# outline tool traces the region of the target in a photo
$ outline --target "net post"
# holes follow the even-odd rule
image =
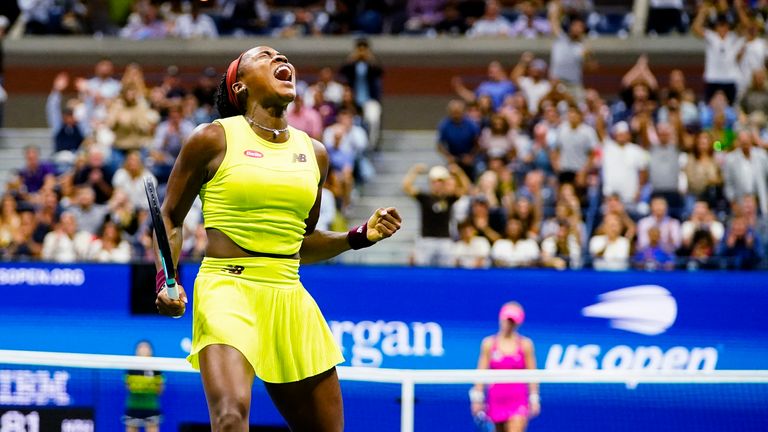
[[[415,392],[415,386],[413,378],[410,376],[406,376],[401,383],[401,425],[400,432],[414,432],[414,414]]]

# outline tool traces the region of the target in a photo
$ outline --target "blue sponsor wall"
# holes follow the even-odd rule
[[[762,369],[768,368],[767,273],[709,272],[623,273],[433,269],[328,266],[320,265],[301,268],[302,281],[318,302],[343,349],[347,365],[395,368],[458,369],[475,367],[482,337],[495,333],[499,306],[514,299],[525,307],[526,320],[520,332],[534,340],[538,367],[569,369]],[[191,313],[179,320],[131,313],[132,267],[120,265],[52,265],[29,263],[0,264],[0,349],[131,354],[137,340],[150,339],[158,356],[185,357],[191,334]],[[545,385],[542,389],[543,416],[531,423],[530,430],[603,430],[608,423],[611,430],[768,430],[766,385],[707,387],[703,386]],[[64,405],[71,408],[94,408],[96,430],[119,430],[125,392],[121,372],[67,369],[66,396],[40,395],[34,402],[17,393],[30,374],[8,370],[48,370],[34,375],[39,382],[36,388],[50,391],[57,386],[46,385],[60,369],[0,367],[0,412],[9,407]],[[398,387],[394,385],[343,383],[348,431],[395,431],[399,425]],[[464,386],[417,386],[416,430],[474,431]],[[205,400],[197,374],[168,374],[164,398],[165,430],[178,430],[179,424],[208,421]],[[259,384],[255,387],[252,423],[268,425],[282,422]],[[180,269],[183,284],[192,297],[197,265],[187,264]],[[147,296],[153,296],[153,286],[146,286]]]

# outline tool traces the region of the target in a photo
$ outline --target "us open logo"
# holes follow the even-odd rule
[[[255,150],[245,150],[244,153],[244,155],[249,157],[256,158],[261,158],[264,156],[263,153],[260,152]]]

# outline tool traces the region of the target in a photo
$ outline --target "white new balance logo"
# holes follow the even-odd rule
[[[610,320],[610,326],[614,328],[646,335],[657,335],[662,333],[672,326],[676,319],[677,313],[677,305],[675,300],[667,289],[656,285],[643,285],[624,288],[605,293],[598,297],[600,302],[582,309],[582,314],[587,317],[604,318]]]

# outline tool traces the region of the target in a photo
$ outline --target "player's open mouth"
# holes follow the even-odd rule
[[[282,64],[275,69],[274,74],[275,78],[282,81],[292,81],[293,73],[291,68],[287,64]]]

